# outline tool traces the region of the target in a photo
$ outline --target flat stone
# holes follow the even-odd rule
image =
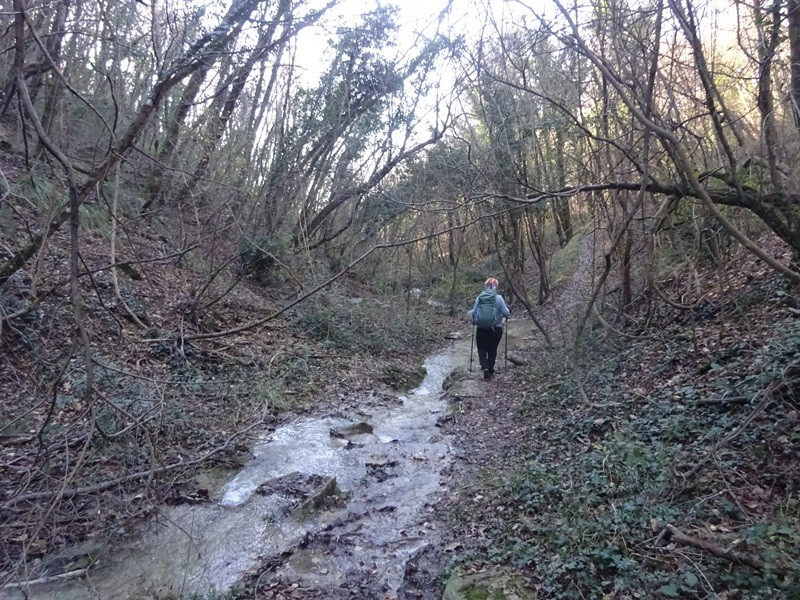
[[[298,520],[306,520],[323,505],[324,501],[331,496],[335,495],[337,491],[337,483],[335,477],[328,477],[314,490],[306,500],[302,502],[295,512],[295,515]]]
[[[363,422],[353,424],[330,429],[330,435],[333,437],[344,439],[354,436],[373,433],[373,427],[369,423]]]

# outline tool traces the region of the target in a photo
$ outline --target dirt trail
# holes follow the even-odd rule
[[[536,307],[537,316],[548,331],[556,344],[569,345],[573,342],[574,323],[580,311],[584,309],[592,291],[593,281],[590,276],[593,269],[593,261],[595,246],[595,240],[593,234],[588,234],[583,237],[574,268],[569,278],[556,289],[542,306]],[[540,348],[542,346],[534,343],[534,347]]]
[[[458,412],[442,428],[452,439],[455,459],[445,473],[447,492],[440,497],[436,505],[435,517],[441,532],[441,544],[422,553],[409,565],[403,599],[440,600],[444,584],[442,577],[463,555],[484,549],[485,535],[475,517],[481,511],[502,510],[502,500],[488,498],[493,489],[486,480],[511,465],[529,440],[529,425],[518,417],[518,411],[530,385],[513,366],[490,382],[482,382],[475,373],[463,384],[450,390],[450,397],[458,402]],[[556,344],[571,344],[575,321],[592,292],[592,280],[586,275],[591,274],[595,241],[588,235],[582,239],[577,262],[571,275],[553,294],[543,306],[536,307],[537,314]],[[541,359],[543,353],[547,351],[543,337],[527,318],[517,318],[509,321],[509,350],[529,364]],[[491,521],[491,516],[483,521]]]

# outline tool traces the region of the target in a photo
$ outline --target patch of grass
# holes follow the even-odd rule
[[[253,392],[255,400],[258,405],[264,406],[266,410],[273,411],[277,411],[284,410],[288,405],[286,393],[283,382],[279,380],[269,379],[259,379],[255,384]]]
[[[110,217],[105,209],[99,206],[91,204],[82,204],[79,209],[81,225],[87,229],[105,235],[109,234],[111,229]]]
[[[549,266],[550,274],[550,283],[551,287],[555,287],[560,283],[569,278],[574,270],[584,236],[587,230],[587,225],[575,226],[575,232],[567,245],[563,248],[558,248],[551,257]]]
[[[46,179],[34,172],[29,172],[20,180],[18,194],[30,201],[39,214],[47,213],[51,211],[55,205],[57,193],[52,184]]]
[[[471,586],[464,590],[461,590],[463,597],[467,600],[491,600],[489,595],[489,591],[483,587],[479,587]]]

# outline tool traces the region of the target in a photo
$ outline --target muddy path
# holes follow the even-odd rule
[[[252,450],[253,457],[243,469],[209,491],[209,501],[161,507],[156,518],[137,534],[105,546],[93,544],[51,557],[53,575],[24,585],[16,584],[0,590],[0,599],[119,600],[208,597],[244,586],[247,598],[378,598],[435,597],[438,591],[407,582],[411,565],[423,554],[437,553],[442,541],[442,525],[433,518],[435,505],[447,495],[454,454],[453,440],[439,426],[450,417],[452,396],[442,391],[443,382],[454,372],[462,373],[458,395],[478,398],[488,390],[475,364],[470,374],[470,329],[465,326],[459,338],[425,361],[427,375],[419,387],[402,396],[376,390],[362,397],[358,405],[347,411],[291,418],[271,433],[265,433]],[[509,350],[513,351],[530,323],[510,321]],[[437,574],[431,574],[423,585],[433,589]]]

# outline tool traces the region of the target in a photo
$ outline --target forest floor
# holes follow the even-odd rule
[[[651,598],[655,597],[792,598],[800,568],[800,415],[797,402],[800,377],[800,304],[797,291],[746,253],[733,251],[716,266],[684,271],[664,284],[664,297],[646,299],[620,317],[609,294],[589,321],[577,358],[570,337],[593,284],[592,255],[585,249],[572,275],[535,312],[557,344],[549,349],[516,306],[514,327],[526,329],[524,343],[513,350],[516,365],[487,383],[472,374],[481,396],[449,397],[454,412],[439,427],[454,449],[442,494],[428,505],[438,540],[410,560],[397,599],[439,600],[454,568],[466,577],[492,575],[514,578],[542,598]],[[470,328],[438,307],[407,311],[401,299],[375,294],[368,279],[346,276],[335,286],[263,325],[235,331],[303,294],[288,276],[267,286],[245,281],[231,293],[210,286],[197,266],[213,271],[207,257],[169,250],[182,245],[147,231],[126,231],[116,251],[132,260],[119,282],[110,277],[108,232],[83,234],[81,261],[96,273],[82,287],[87,303],[82,322],[91,339],[90,355],[76,343],[66,281],[69,244],[65,233],[54,234],[32,270],[19,272],[0,292],[5,315],[21,311],[1,331],[0,405],[3,551],[2,582],[32,577],[49,551],[101,536],[123,537],[164,503],[208,503],[210,487],[197,484],[197,471],[213,465],[230,474],[246,463],[257,427],[267,431],[300,415],[355,411],[370,393],[412,387],[415,368],[441,345],[447,331]],[[231,598],[326,598],[326,592],[279,580],[252,591],[265,571],[257,569]],[[20,212],[3,215],[3,252],[19,246],[27,226]],[[372,598],[359,581],[349,581],[337,592],[341,597]],[[707,290],[692,306],[682,302],[684,290]],[[762,240],[775,255],[787,259],[787,251],[770,239]]]
[[[798,598],[800,593],[800,301],[799,292],[746,253],[738,251],[717,266],[672,281],[664,293],[676,299],[687,286],[712,283],[708,293],[693,306],[663,305],[649,314],[645,305],[615,326],[592,318],[576,368],[573,349],[548,349],[533,328],[529,345],[514,352],[529,365],[515,368],[486,384],[483,397],[462,399],[455,418],[444,427],[459,448],[448,488],[436,511],[447,533],[439,550],[420,557],[415,574],[420,586],[409,598],[437,599],[444,582],[433,595],[422,591],[432,586],[431,574],[459,570],[463,581],[488,594],[487,581],[497,580],[509,597],[524,597],[508,582],[518,580],[538,598]],[[593,285],[585,255],[582,264],[536,313],[552,333],[572,331]],[[766,238],[761,240],[775,255],[789,258],[780,245]]]

